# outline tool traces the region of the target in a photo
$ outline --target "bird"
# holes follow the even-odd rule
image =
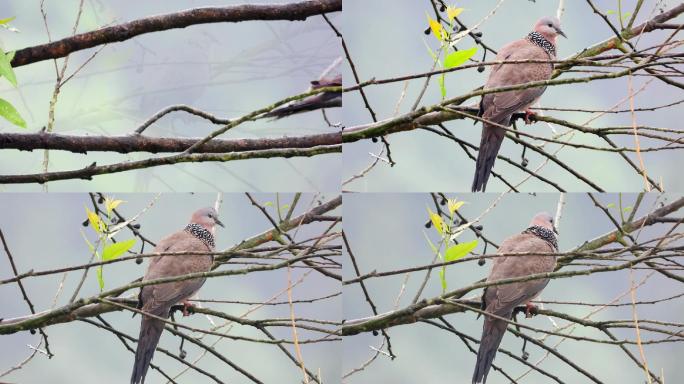
[[[182,275],[199,272],[206,272],[210,270],[213,262],[213,256],[205,253],[213,252],[215,248],[214,236],[215,225],[225,226],[219,219],[218,214],[214,208],[208,207],[197,210],[193,213],[189,223],[185,228],[162,239],[154,248],[153,253],[197,252],[199,254],[180,255],[160,255],[151,258],[146,272],[143,281]],[[188,299],[196,293],[205,282],[205,278],[192,279],[144,286],[140,289],[138,307],[142,312],[164,318],[169,318],[171,307],[180,302],[184,304],[183,313],[187,316]],[[141,324],[134,364],[130,384],[144,383],[146,374],[162,332],[164,328],[164,321],[143,314]]]
[[[264,118],[270,117],[276,120],[291,115],[325,108],[338,107],[342,107],[342,92],[332,92],[326,91],[312,95],[300,100],[295,101],[289,104],[275,109],[261,116]],[[311,81],[310,91],[326,87],[338,87],[342,85],[342,75],[337,75],[332,77],[325,77],[318,80]]]
[[[527,315],[534,306],[528,303],[539,295],[548,283],[550,279],[536,279],[513,283],[489,286],[485,288],[482,298],[482,308],[485,314],[482,336],[480,342],[472,383],[485,382],[500,343],[506,330],[508,322],[488,315],[492,314],[506,319],[511,319],[515,308],[525,303]],[[536,252],[546,254],[558,252],[557,231],[554,225],[553,217],[544,211],[534,216],[529,226],[522,232],[504,240],[497,251],[498,254],[517,253],[529,253]],[[539,273],[552,272],[556,265],[556,255],[512,255],[494,258],[493,264],[487,282],[510,278],[521,277]]]
[[[487,182],[505,134],[505,130],[501,126],[508,127],[513,114],[519,111],[526,111],[526,123],[529,123],[529,117],[533,114],[528,110],[541,96],[544,92],[546,87],[537,87],[520,90],[485,94],[481,100],[478,114],[483,120],[483,126],[474,179],[472,185],[472,192],[485,191]],[[537,20],[533,30],[525,38],[514,41],[504,46],[497,54],[495,61],[546,60],[556,60],[556,37],[560,35],[567,38],[562,29],[558,18],[547,16]],[[554,68],[553,63],[541,63],[507,64],[503,63],[492,67],[484,90],[550,79]]]

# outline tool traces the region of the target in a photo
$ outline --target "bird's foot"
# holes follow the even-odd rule
[[[526,318],[530,318],[537,314],[538,307],[528,302],[525,306],[525,310]]]
[[[524,118],[525,124],[529,125],[536,121],[536,114],[529,109],[526,109]]]
[[[193,313],[194,313],[194,305],[189,302],[190,301],[185,300],[183,302],[182,300],[183,307],[182,312],[184,317],[186,317]]]

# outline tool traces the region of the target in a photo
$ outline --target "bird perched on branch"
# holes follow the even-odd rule
[[[482,308],[485,312],[484,325],[473,376],[472,383],[486,382],[486,378],[507,327],[508,323],[498,318],[511,319],[515,308],[526,303],[528,315],[532,306],[529,302],[539,295],[550,279],[536,279],[513,283],[489,286],[485,288],[482,300]],[[547,213],[538,213],[532,220],[530,226],[521,233],[508,238],[501,244],[497,251],[498,254],[518,253],[532,253],[532,255],[519,255],[503,256],[494,258],[492,268],[487,279],[488,282],[531,275],[541,273],[552,272],[556,264],[556,255],[535,255],[534,253],[546,254],[558,252],[557,238],[552,216]],[[491,317],[491,314],[500,318]]]
[[[213,262],[213,256],[205,254],[215,250],[214,235],[215,225],[224,226],[214,208],[208,207],[194,212],[188,225],[181,231],[175,233],[161,240],[154,249],[153,253],[197,252],[198,254],[157,256],[151,259],[143,281],[209,271]],[[199,278],[144,286],[141,290],[139,296],[139,307],[144,313],[163,318],[169,318],[171,306],[183,301],[184,306],[183,313],[187,315],[188,299],[194,295],[205,282],[205,278]],[[143,314],[131,380],[131,384],[144,383],[145,376],[164,327],[164,322],[160,320]]]
[[[529,123],[529,117],[532,113],[528,110],[540,97],[547,87],[536,87],[497,93],[490,93],[483,96],[481,100],[479,115],[484,119],[483,128],[472,188],[473,192],[484,191],[493,166],[505,134],[505,129],[500,128],[509,126],[512,115],[519,111],[526,111],[526,122]],[[558,35],[566,37],[560,26],[560,21],[554,17],[543,17],[535,24],[534,29],[525,38],[511,42],[502,48],[496,56],[496,61],[548,60],[556,60],[556,39]],[[550,79],[553,69],[553,63],[512,63],[493,66],[484,89],[497,88]]]
[[[271,117],[278,119],[295,114],[320,109],[342,106],[342,91],[332,92],[327,91],[312,95],[300,100],[295,101],[287,105],[275,109],[263,115],[262,118]],[[325,77],[318,80],[311,81],[310,91],[327,87],[338,87],[342,85],[342,75],[337,75],[333,77]]]

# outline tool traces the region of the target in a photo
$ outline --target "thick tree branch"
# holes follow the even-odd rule
[[[196,8],[174,13],[149,17],[77,35],[46,44],[17,50],[12,62],[12,66],[17,67],[45,60],[54,59],[66,56],[73,52],[90,48],[101,45],[128,40],[142,34],[186,27],[199,24],[256,20],[304,20],[308,17],[342,10],[342,0],[308,0],[286,4],[270,4],[258,5],[246,4],[233,6]]]
[[[30,151],[38,149],[61,150],[84,154],[90,151],[96,151],[126,153],[139,152],[157,153],[166,152],[183,152],[202,139],[200,138],[155,137],[139,135],[113,136],[92,136],[66,135],[44,132],[27,134],[23,133],[0,133],[0,148]],[[332,145],[341,144],[341,135],[339,132],[302,136],[271,138],[254,138],[214,139],[197,148],[196,153],[215,153],[242,152],[275,149],[302,148],[310,148],[323,145]]]

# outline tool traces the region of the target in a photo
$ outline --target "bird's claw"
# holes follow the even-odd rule
[[[526,125],[529,125],[536,121],[536,114],[529,109],[526,109],[525,112],[524,120]]]
[[[525,306],[525,312],[526,318],[530,318],[536,315],[538,309],[537,306],[534,305],[530,303],[527,303]]]
[[[182,302],[183,306],[182,312],[184,317],[186,317],[193,313],[194,313],[194,305],[187,301],[188,300]]]

